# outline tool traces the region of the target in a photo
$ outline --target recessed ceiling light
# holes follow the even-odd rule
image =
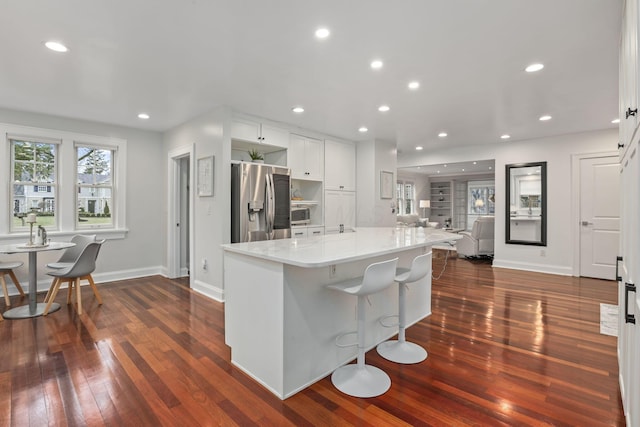
[[[142,119],[146,119],[145,120],[150,118],[149,114],[145,113],[140,113],[139,115],[138,113],[138,118]]]
[[[304,112],[304,108],[300,106],[295,106],[297,107],[293,107],[292,110],[295,113],[299,113],[297,114]]]
[[[474,160],[473,165],[476,165],[478,163],[475,161]]]
[[[416,146],[415,149],[419,151],[424,149],[423,148],[422,146],[421,146]]]
[[[66,46],[59,42],[53,41],[47,41],[45,44],[46,47],[54,51],[63,53],[68,51],[68,49]]]
[[[493,167],[489,166],[489,170],[492,170],[492,168]]]
[[[464,172],[465,170],[463,167],[461,171]]]
[[[368,128],[363,126],[364,127],[360,127],[358,130],[359,132],[364,133],[368,131]]]
[[[438,175],[440,172],[440,170],[437,170]]]
[[[444,138],[445,137],[449,135],[445,132],[440,132],[438,135],[438,137]]]
[[[408,86],[409,89],[414,90],[418,89],[420,87],[420,83],[416,81],[413,81],[409,83]]]
[[[381,105],[378,109],[378,111],[383,112],[388,112],[390,109],[390,107],[386,105]]]
[[[373,60],[370,65],[372,69],[379,69],[383,67],[383,62],[380,60]]]
[[[613,120],[612,119],[611,123],[616,124],[620,123],[620,120],[621,119],[617,118]]]
[[[329,29],[325,28],[320,28],[316,30],[315,35],[317,38],[322,39],[327,38],[330,34],[330,33]]]
[[[551,119],[552,117],[549,115],[544,115],[539,118],[540,121],[547,121]]]
[[[530,65],[525,68],[525,71],[530,73],[542,70],[544,67],[544,65],[540,63],[535,63]]]
[[[447,164],[442,165],[446,168],[447,166]]]
[[[508,134],[504,134],[499,137],[502,139],[509,139],[510,137],[510,135]]]

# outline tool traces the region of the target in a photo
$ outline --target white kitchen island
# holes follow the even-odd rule
[[[304,238],[229,244],[224,245],[225,327],[225,343],[231,347],[231,362],[281,398],[285,399],[329,374],[335,369],[356,357],[357,347],[342,348],[335,345],[337,335],[356,330],[356,298],[327,288],[326,285],[362,275],[368,264],[399,257],[398,266],[408,267],[416,256],[430,251],[433,244],[460,239],[460,235],[427,228],[422,235],[417,228],[357,228],[356,232]],[[397,333],[397,328],[385,328],[378,322],[381,317],[398,313],[398,285],[393,285],[384,291],[369,297],[371,304],[367,305],[366,348],[370,349]],[[407,296],[407,324],[411,325],[431,314],[431,276],[427,275],[421,282],[411,284]],[[356,342],[354,334],[352,341],[348,335],[340,341]]]

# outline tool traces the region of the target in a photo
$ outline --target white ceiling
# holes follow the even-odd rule
[[[397,141],[399,152],[410,156],[417,144],[429,149],[500,142],[500,134],[509,133],[514,141],[617,126],[609,122],[618,115],[618,44],[622,0],[325,0],[319,1],[283,0],[64,0],[5,0],[0,9],[0,107],[58,115],[158,131],[166,130],[222,104],[240,111],[353,140],[377,138]],[[64,42],[71,50],[65,54],[50,52],[42,43],[52,38]],[[319,42],[313,34],[320,25],[331,29],[331,37]],[[532,62],[544,62],[545,69],[530,75],[522,70]],[[374,72],[368,64],[376,57],[385,61],[382,69]],[[410,79],[422,82],[419,91],[407,90]],[[290,111],[294,105],[303,105],[306,111],[299,116]],[[383,103],[392,107],[388,113],[379,113],[376,108]],[[152,116],[145,122],[136,117],[142,110]],[[537,120],[542,113],[554,116],[548,123]],[[356,131],[363,125],[370,129],[366,136]],[[447,131],[448,138],[438,138],[439,131]]]

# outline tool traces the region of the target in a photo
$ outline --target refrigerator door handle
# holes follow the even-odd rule
[[[265,178],[266,178],[265,210],[265,219],[266,231],[268,239],[271,240],[272,238],[274,215],[273,208],[274,210],[273,201],[273,183],[271,174],[267,174]]]

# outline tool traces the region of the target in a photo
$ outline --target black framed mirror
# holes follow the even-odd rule
[[[546,246],[546,207],[547,203],[546,184],[546,162],[531,162],[533,163],[506,164],[506,191],[507,197],[506,204],[506,244],[515,244]]]

